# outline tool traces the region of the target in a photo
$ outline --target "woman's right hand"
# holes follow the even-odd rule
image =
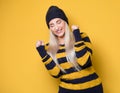
[[[41,40],[38,40],[36,43],[36,47],[43,46],[44,44],[45,43]]]

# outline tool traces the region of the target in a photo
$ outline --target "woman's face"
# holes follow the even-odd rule
[[[49,23],[50,30],[51,30],[53,34],[59,38],[63,38],[65,34],[65,21],[60,18],[56,18],[52,19]]]

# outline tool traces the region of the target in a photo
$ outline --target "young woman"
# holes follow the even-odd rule
[[[93,67],[91,62],[92,52],[92,48],[91,43],[89,38],[85,33],[81,32],[80,31],[79,27],[75,25],[72,26],[72,31],[70,31],[70,29],[68,25],[68,19],[65,14],[63,10],[56,6],[51,6],[48,10],[46,16],[46,22],[48,27],[50,31],[50,40],[48,44],[44,44],[42,40],[37,41],[36,46],[37,49],[41,57],[44,64],[51,75],[52,76],[56,78],[60,78],[59,91],[59,93],[103,93],[103,90],[101,81],[99,77],[96,73]]]

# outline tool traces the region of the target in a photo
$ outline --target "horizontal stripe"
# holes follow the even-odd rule
[[[49,62],[51,63],[45,65],[48,70],[53,69],[56,65],[54,61]]]
[[[92,49],[91,49],[88,47],[85,48],[92,54]]]
[[[53,68],[54,69],[48,70],[52,76],[58,76],[59,72],[60,74],[60,69],[57,65]]]
[[[43,58],[43,62],[46,62],[50,57],[51,56],[47,55]]]
[[[62,87],[59,86],[59,92],[61,93],[65,92],[63,93],[103,93],[103,90],[102,83],[101,83],[96,86],[86,89],[83,89],[79,90],[81,89],[77,90],[72,90],[74,89],[70,90],[72,89],[66,89]]]
[[[97,79],[93,80],[90,81],[85,83],[79,84],[74,84],[62,82],[61,81],[60,86],[66,88],[67,89],[78,90],[87,89],[98,85],[102,82],[101,81],[98,77]]]
[[[44,64],[46,65],[50,63],[52,61],[53,61],[51,57],[45,61]]]
[[[81,57],[86,54],[87,50],[85,47],[84,49],[83,49],[80,51],[74,51],[76,52],[76,56],[77,58]]]
[[[65,45],[63,45],[61,46],[60,44],[59,49],[65,49]]]
[[[61,44],[58,46],[63,47],[65,46],[65,44]]]
[[[62,82],[75,84],[82,83],[84,83],[98,78],[97,74],[96,73],[92,73],[94,74],[91,74],[87,76],[84,77],[71,80],[61,79]]]
[[[93,50],[92,45],[92,44],[88,42],[85,42],[86,47],[88,51],[92,54],[92,48]]]
[[[87,51],[83,56],[77,59],[77,62],[82,66],[86,63],[90,55],[91,54]]]
[[[59,64],[67,62],[67,61],[66,57],[62,57],[57,59]]]
[[[91,67],[84,69],[78,72],[79,71],[72,73],[63,75],[61,78],[62,79],[72,80],[75,79],[84,77],[94,73],[95,71],[93,67],[91,65]],[[72,67],[71,70],[73,70]]]
[[[65,49],[60,49],[56,52],[59,53],[65,52]]]
[[[63,71],[62,73],[61,69],[57,75],[51,75],[55,78],[59,78],[62,74],[63,76]]]
[[[60,53],[57,53],[56,56],[58,58],[65,57],[66,55],[66,53],[64,52]]]
[[[86,42],[90,42],[90,41],[89,37],[85,37],[81,39],[84,40]]]
[[[88,48],[92,49],[92,44],[89,42],[84,42],[84,43]]]
[[[75,47],[79,47],[84,45],[84,42],[82,41],[77,42],[75,43]]]
[[[82,69],[84,69],[88,67],[92,66],[91,57],[89,56],[88,60],[86,62],[82,67]]]
[[[77,41],[79,42],[75,42],[75,47],[78,47],[83,45],[84,43],[84,41]]]
[[[87,46],[83,45],[79,47],[75,47],[75,51],[78,52],[82,50]]]
[[[69,62],[66,62],[59,65],[64,69],[68,69],[74,66]]]
[[[76,71],[78,71],[73,67],[66,69],[65,70],[67,74],[72,73]]]
[[[82,31],[81,36],[83,38],[87,37],[87,35],[84,31],[83,33]]]

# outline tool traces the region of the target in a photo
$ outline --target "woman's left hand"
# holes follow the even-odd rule
[[[71,26],[72,30],[73,31],[77,29],[78,29],[80,28],[76,25],[73,25]]]

